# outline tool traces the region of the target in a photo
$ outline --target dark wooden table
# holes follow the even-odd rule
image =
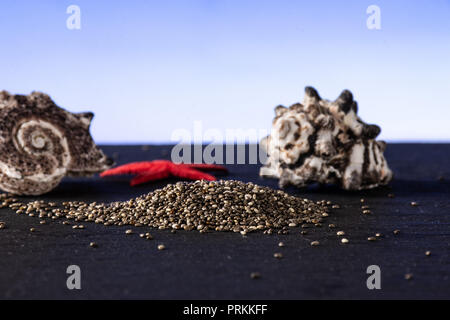
[[[342,208],[334,211],[322,228],[311,228],[306,236],[301,236],[299,228],[293,228],[289,235],[267,235],[252,233],[244,237],[239,234],[214,232],[203,234],[196,232],[156,230],[136,227],[136,235],[125,236],[126,227],[111,227],[85,222],[86,230],[75,230],[59,221],[50,221],[44,225],[39,225],[39,219],[17,214],[8,209],[0,209],[0,221],[6,222],[7,228],[0,231],[0,297],[8,299],[25,298],[76,299],[87,298],[204,299],[253,299],[396,298],[450,298],[450,144],[390,144],[385,155],[396,176],[390,187],[361,192],[345,192],[332,187],[288,188],[290,193],[314,199],[327,199],[339,204]],[[105,202],[129,199],[163,186],[172,180],[132,188],[128,186],[128,176],[103,180],[96,177],[89,179],[65,179],[57,189],[41,198],[54,201],[75,200]],[[171,146],[106,146],[102,148],[120,164],[132,161],[170,158]],[[221,178],[248,181],[277,188],[277,181],[258,178],[259,165],[229,165],[230,174]],[[66,286],[66,267],[74,264],[81,267],[81,290],[68,290]],[[381,290],[368,290],[366,284],[368,265],[378,265],[381,270]],[[373,213],[369,215],[361,215],[360,198],[365,198]],[[350,242],[344,246],[336,235],[336,230],[344,230]],[[145,230],[152,233],[155,239],[151,241],[142,240],[137,234]],[[369,242],[367,238],[379,232],[385,235],[379,241]],[[255,281],[248,276],[254,271],[261,272],[261,278]],[[156,248],[159,243],[165,243],[167,250],[159,252]],[[284,259],[274,259],[273,252],[283,252]],[[309,246],[312,240],[319,240],[321,245],[316,247]],[[91,241],[98,242],[99,248],[88,247]],[[338,227],[332,231],[326,226],[332,222]],[[283,241],[286,246],[279,249],[278,241]],[[404,280],[407,273],[413,274],[412,279]],[[411,200],[419,203],[417,207],[410,206]],[[29,232],[30,227],[36,227],[36,233]],[[395,229],[401,230],[397,236],[392,233]],[[427,250],[432,251],[430,256],[424,255]],[[388,198],[389,193],[395,194],[395,198]]]

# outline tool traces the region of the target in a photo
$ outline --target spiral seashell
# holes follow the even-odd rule
[[[90,123],[93,117],[92,113],[73,114],[57,106],[48,95],[38,92],[34,92],[27,96],[21,95],[12,95],[5,91],[0,91],[0,188],[4,191],[19,195],[40,195],[48,192],[55,188],[65,175],[90,175],[107,169],[113,164],[95,144],[89,132]]]

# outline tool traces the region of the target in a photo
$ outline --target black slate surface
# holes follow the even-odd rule
[[[75,230],[59,221],[49,221],[44,225],[39,225],[39,219],[17,214],[8,209],[0,209],[0,221],[7,222],[7,228],[0,231],[0,298],[75,299],[130,298],[157,299],[303,299],[350,298],[354,299],[429,298],[450,299],[450,144],[389,144],[386,154],[388,161],[396,176],[390,187],[361,192],[345,192],[332,187],[312,187],[300,190],[289,188],[290,193],[319,200],[325,198],[341,205],[341,209],[334,210],[322,228],[308,229],[309,235],[301,236],[299,228],[293,228],[289,235],[267,235],[252,233],[244,237],[239,234],[214,232],[203,234],[196,232],[156,230],[145,228],[134,228],[136,235],[125,236],[126,227],[109,227],[85,222],[86,230]],[[66,178],[56,190],[42,198],[53,201],[76,200],[104,202],[129,199],[163,186],[167,181],[132,188],[128,186],[128,176],[102,180],[97,177],[90,179]],[[116,158],[117,163],[170,157],[171,146],[150,146],[147,150],[138,146],[104,146],[103,151]],[[229,165],[230,173],[225,179],[236,179],[277,187],[277,181],[258,178],[258,165]],[[68,290],[66,286],[66,267],[73,264],[81,267],[81,290]],[[368,290],[366,286],[366,267],[374,264],[381,267],[381,290]],[[344,230],[350,242],[344,246],[336,235],[336,230]],[[142,240],[136,233],[150,230],[155,239],[151,241]],[[374,213],[370,215],[361,215],[361,197]],[[369,242],[366,238],[379,232],[385,235],[379,241]],[[260,279],[252,280],[248,274],[255,271],[262,273]],[[283,252],[284,258],[279,260],[272,257],[274,252]],[[156,248],[159,243],[165,243],[167,250],[159,252]],[[322,244],[316,248],[309,246],[312,240],[319,240]],[[413,273],[412,280],[404,280],[405,273]],[[99,248],[88,247],[91,241],[98,242]],[[327,227],[328,223],[335,223],[338,227],[332,230]],[[417,201],[420,206],[412,207],[410,201]],[[279,248],[278,241],[283,241],[287,246]],[[387,193],[394,193],[396,198],[388,198]],[[393,235],[394,229],[399,229],[401,234]],[[431,250],[431,256],[424,256],[427,250]],[[30,227],[35,227],[37,232],[29,232]]]

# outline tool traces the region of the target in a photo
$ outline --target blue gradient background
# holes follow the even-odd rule
[[[100,143],[170,142],[172,131],[178,128],[192,129],[194,120],[202,120],[204,128],[241,128],[270,129],[274,106],[280,104],[289,105],[302,99],[304,86],[313,84],[324,98],[335,99],[343,88],[351,89],[359,104],[361,117],[368,122],[379,124],[383,129],[381,138],[391,141],[450,141],[450,1],[212,1],[117,1],[80,0],[76,1],[37,1],[1,0],[0,15],[0,89],[27,94],[35,89],[46,92],[61,106],[73,112],[91,110],[96,114],[92,127],[93,136]],[[366,26],[366,9],[373,3],[381,8],[381,30],[369,30]],[[67,6],[75,4],[81,7],[81,30],[66,29]]]

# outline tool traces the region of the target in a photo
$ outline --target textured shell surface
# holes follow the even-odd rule
[[[106,170],[112,165],[112,161],[96,146],[89,132],[90,123],[94,115],[89,112],[76,114],[69,112],[57,106],[48,95],[40,92],[33,92],[29,95],[13,95],[5,91],[0,91],[0,188],[4,191],[19,195],[39,195],[49,192],[57,186],[63,177],[67,175],[86,176]]]
[[[350,91],[344,90],[336,100],[332,101],[322,99],[314,88],[306,87],[303,103],[298,103],[289,107],[279,106],[275,108],[275,114],[270,135],[261,141],[261,145],[265,150],[268,156],[267,162],[260,170],[260,176],[278,178],[281,188],[291,184],[299,187],[303,187],[311,183],[330,184],[336,184],[347,190],[357,190],[373,188],[390,182],[393,175],[383,154],[386,146],[385,141],[375,141],[381,130],[377,125],[364,123],[357,115],[358,107]]]

